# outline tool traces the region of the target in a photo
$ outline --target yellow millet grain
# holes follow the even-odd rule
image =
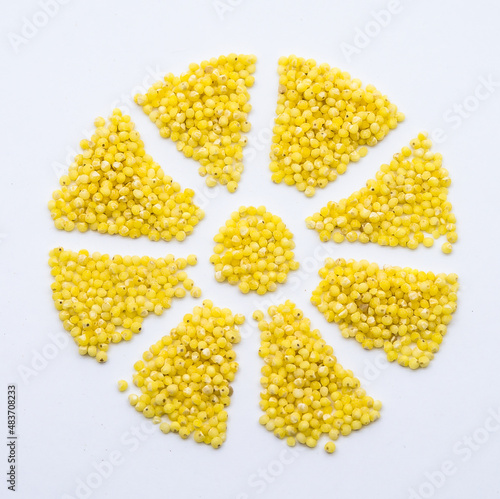
[[[439,349],[457,306],[458,278],[456,274],[425,272],[414,269],[389,266],[380,267],[365,260],[360,261],[339,259],[335,260],[329,258],[319,274],[322,279],[319,285],[313,292],[311,301],[329,322],[336,322],[339,326],[343,337],[356,339],[366,349],[383,348],[389,361],[397,361],[400,365],[414,369],[428,366],[434,355]]]

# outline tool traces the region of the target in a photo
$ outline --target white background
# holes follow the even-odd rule
[[[351,2],[307,1],[221,0],[228,8],[221,14],[211,0],[185,1],[149,0],[70,1],[20,45],[11,42],[28,21],[44,22],[41,6],[34,0],[6,2],[0,22],[2,148],[0,192],[1,337],[0,437],[6,434],[6,385],[18,384],[18,480],[16,498],[89,497],[77,489],[79,479],[96,484],[93,465],[120,454],[120,463],[89,493],[92,498],[124,498],[154,495],[179,498],[233,499],[316,496],[393,499],[430,496],[439,498],[500,497],[500,432],[483,430],[490,411],[500,412],[498,337],[499,227],[497,213],[500,176],[497,157],[500,103],[499,83],[482,102],[472,98],[482,78],[500,82],[500,3],[484,0],[401,1],[386,27],[373,24],[373,13],[392,6],[384,0]],[[131,379],[133,364],[152,343],[175,326],[196,303],[191,297],[176,302],[161,318],[147,317],[142,333],[129,342],[111,346],[106,365],[79,356],[72,341],[44,365],[39,356],[53,353],[51,334],[64,332],[52,303],[47,252],[59,244],[69,249],[155,256],[198,254],[200,263],[189,272],[209,299],[248,316],[245,337],[237,349],[240,366],[229,411],[228,439],[220,450],[161,433],[156,426],[138,446],[131,436],[134,427],[152,428],[151,424],[128,405],[127,396],[117,391],[116,380]],[[153,158],[180,183],[197,191],[196,201],[205,208],[206,218],[184,243],[153,242],[91,233],[62,233],[55,229],[46,206],[60,174],[97,116],[108,116],[116,104],[129,111]],[[269,130],[277,102],[277,58],[291,53],[337,66],[379,89],[407,115],[407,120],[338,180],[309,200],[289,186],[272,184],[268,170]],[[321,449],[298,449],[298,454],[283,453],[287,446],[258,424],[261,362],[257,354],[260,339],[250,315],[256,307],[287,298],[295,301],[334,348],[340,362],[359,376],[370,395],[383,401],[382,419],[337,443],[337,451],[329,456]],[[439,354],[427,369],[416,372],[383,362],[383,351],[365,351],[353,340],[347,340],[308,302],[322,261],[310,259],[318,248],[337,257],[354,258],[441,272],[458,272],[461,284],[458,307]],[[382,248],[375,245],[320,243],[316,233],[305,228],[304,219],[332,200],[337,200],[362,187],[378,168],[420,131],[442,129],[447,137],[433,148],[441,153],[452,180],[449,196],[457,216],[459,239],[451,256],[441,254],[441,242],[431,249]],[[257,54],[256,84],[251,91],[253,129],[238,194],[231,195],[224,189],[207,191],[194,161],[183,157],[129,98],[165,72],[181,73],[189,63],[232,52]],[[209,261],[213,235],[235,208],[249,204],[262,205],[282,217],[295,235],[297,259],[308,267],[264,299],[241,295],[236,288],[215,282]],[[341,47],[367,28],[373,34],[359,51],[348,58]],[[10,497],[5,480],[7,447],[2,443],[0,497]],[[429,475],[447,463],[454,473],[431,486]],[[454,106],[467,104],[469,117],[458,118]],[[472,437],[474,448],[467,453],[463,437]],[[19,370],[38,369],[27,380]]]

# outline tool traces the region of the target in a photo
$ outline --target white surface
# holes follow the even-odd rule
[[[500,4],[485,0],[400,1],[400,10],[362,52],[347,60],[340,43],[352,43],[355,33],[373,19],[371,12],[389,7],[387,2],[221,0],[230,8],[221,19],[211,0],[173,2],[124,0],[68,2],[16,54],[7,38],[41,10],[36,0],[7,3],[1,21],[2,176],[0,185],[1,353],[0,436],[6,432],[6,384],[18,383],[18,498],[76,498],[77,479],[85,480],[94,472],[93,463],[108,461],[115,450],[122,454],[121,462],[92,494],[92,498],[139,497],[143,494],[180,498],[232,499],[316,496],[395,499],[406,498],[449,460],[455,472],[437,488],[423,487],[421,497],[458,498],[499,497],[500,431],[481,432],[490,410],[499,411],[498,330],[499,235],[497,213],[500,176],[495,150],[498,143],[499,86],[460,125],[446,112],[473,94],[482,77],[500,81],[500,34],[498,27]],[[116,380],[131,377],[133,364],[148,346],[176,325],[196,303],[190,298],[176,302],[161,318],[147,317],[143,332],[132,341],[112,346],[107,365],[79,357],[74,343],[68,343],[47,366],[24,383],[18,366],[29,366],[51,340],[49,335],[63,330],[52,302],[47,251],[59,245],[111,253],[161,255],[198,253],[200,264],[189,272],[204,291],[203,296],[248,316],[246,338],[236,347],[240,366],[229,411],[228,440],[219,451],[160,432],[157,427],[136,450],[130,433],[136,425],[153,426],[128,406],[127,397],[116,390]],[[116,104],[126,104],[153,158],[183,186],[207,193],[194,161],[184,158],[170,141],[161,139],[156,128],[129,98],[136,86],[152,84],[151,71],[181,73],[189,63],[232,52],[257,54],[256,84],[251,91],[253,133],[242,180],[236,196],[220,190],[214,200],[196,199],[206,209],[206,218],[184,243],[156,243],[94,233],[61,233],[54,228],[46,204],[57,185],[57,164],[67,164],[68,150],[74,149],[97,115],[108,116]],[[290,282],[263,300],[239,294],[235,288],[215,283],[209,261],[214,233],[237,206],[262,204],[283,218],[295,235],[297,258],[303,263],[319,247],[339,257],[364,258],[378,262],[460,274],[459,305],[441,350],[428,369],[415,372],[385,363],[374,375],[370,367],[384,357],[381,351],[366,352],[353,340],[347,340],[310,305],[309,296],[319,280],[315,270],[290,276]],[[269,135],[255,139],[273,120],[277,93],[276,59],[291,53],[336,65],[385,92],[408,119],[345,175],[310,200],[285,185],[272,185],[268,169]],[[267,300],[294,299],[333,347],[340,362],[364,380],[368,393],[384,402],[381,420],[338,442],[336,454],[328,455],[320,447],[294,455],[282,454],[287,445],[259,426],[259,340],[250,313]],[[348,243],[320,245],[316,232],[305,229],[304,218],[331,200],[338,200],[358,188],[419,131],[444,128],[448,139],[433,148],[442,152],[453,182],[449,196],[457,216],[460,240],[451,256],[442,255],[440,248],[409,250]],[[489,439],[468,455],[460,440],[471,434]],[[6,469],[6,451],[0,453],[2,477]],[[0,497],[10,497],[2,478]],[[270,479],[257,478],[264,469]]]

